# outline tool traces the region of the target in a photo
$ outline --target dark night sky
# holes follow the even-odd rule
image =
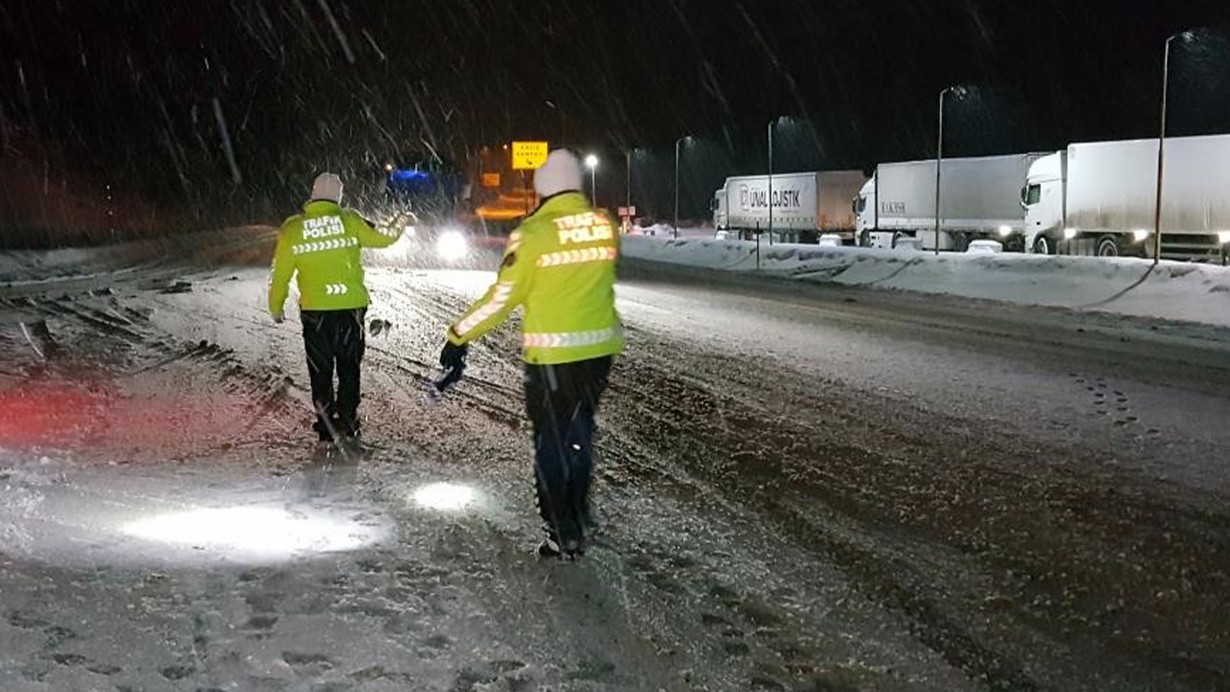
[[[1216,29],[1174,50],[1171,135],[1230,131],[1230,2],[1219,0],[1128,2],[1121,0],[626,0],[619,2],[572,0],[6,0],[0,6],[0,118],[4,159],[54,177],[106,181],[169,208],[184,202],[215,209],[224,201],[236,209],[273,208],[299,196],[313,172],[328,167],[354,178],[378,179],[380,163],[430,149],[461,162],[480,147],[518,139],[546,139],[605,152],[602,188],[623,192],[623,150],[639,145],[637,194],[669,194],[675,138],[688,133],[685,208],[698,210],[723,175],[764,171],[766,123],[779,115],[793,116],[796,124],[777,128],[776,169],[871,167],[876,161],[927,157],[935,150],[937,92],[950,84],[977,85],[971,96],[949,101],[947,150],[954,155],[1058,148],[1068,141],[1152,136],[1156,133],[1163,43],[1168,34],[1196,26]]]

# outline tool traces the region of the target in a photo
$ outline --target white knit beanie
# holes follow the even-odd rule
[[[558,149],[550,152],[544,164],[534,172],[533,184],[536,192],[542,197],[548,197],[566,191],[580,191],[582,187],[582,178],[580,164],[576,156],[566,149]]]
[[[341,202],[343,190],[343,185],[340,177],[335,174],[326,172],[319,175],[315,178],[312,189],[310,200],[327,200],[339,203]]]

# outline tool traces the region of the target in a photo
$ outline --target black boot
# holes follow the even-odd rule
[[[577,560],[584,556],[585,552],[585,541],[583,537],[579,539],[570,539],[564,542],[562,546],[562,553],[561,558],[565,560]]]
[[[538,547],[537,553],[540,557],[549,558],[556,558],[566,560],[576,560],[583,556],[586,550],[584,537],[575,537],[562,540],[554,529],[545,528],[545,537]]]
[[[333,435],[328,426],[324,424],[321,420],[317,419],[312,425],[312,430],[318,434],[318,440],[321,442],[333,442]]]
[[[540,544],[537,549],[537,553],[539,557],[548,558],[559,558],[563,555],[559,542],[553,533],[549,533]]]

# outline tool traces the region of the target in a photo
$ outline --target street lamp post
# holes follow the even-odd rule
[[[630,208],[632,207],[631,190],[631,175],[633,162],[637,149],[635,146],[626,152],[626,194],[625,205]]]
[[[627,149],[625,153],[626,160],[625,173],[626,177],[625,184],[626,189],[625,202],[625,214],[622,218],[622,222],[625,232],[631,225],[631,219],[633,218],[631,196],[631,174],[633,158],[636,147]]]
[[[677,139],[675,145],[674,206],[674,217],[673,221],[672,234],[674,238],[678,238],[679,212],[679,200],[680,196],[679,181],[680,155],[680,147],[684,141],[691,138],[690,136],[685,136]]]
[[[1154,264],[1159,263],[1162,248],[1161,227],[1164,143],[1166,131],[1170,53],[1171,45],[1174,39],[1181,38],[1186,41],[1193,35],[1189,30],[1170,36],[1165,40],[1162,88],[1161,92],[1159,137],[1157,159],[1157,169],[1154,228]]]
[[[554,111],[556,111],[559,116],[559,141],[556,146],[565,146],[566,142],[566,129],[565,114],[563,110],[550,100],[544,100],[544,104]]]
[[[598,160],[597,156],[593,154],[588,154],[585,159],[585,165],[589,168],[591,175],[591,206],[597,207],[596,200],[596,168],[598,164]]]
[[[935,211],[934,230],[935,254],[939,255],[940,245],[940,221],[941,199],[941,173],[943,152],[944,130],[944,108],[945,96],[955,88],[950,86],[942,90],[939,95],[939,108],[936,169],[935,182]]]
[[[767,228],[770,244],[773,244],[773,199],[772,195],[773,171],[773,136],[774,126],[777,120],[776,118],[769,121],[767,129],[768,165],[767,190],[768,219]]]

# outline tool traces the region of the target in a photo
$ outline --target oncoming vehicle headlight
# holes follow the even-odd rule
[[[1005,238],[1012,234],[1013,230],[1011,226],[1006,225],[1002,225],[998,227],[998,232],[999,236]]]
[[[464,258],[468,253],[468,241],[460,231],[450,229],[441,232],[436,241],[436,254],[445,261],[454,261]]]
[[[1225,245],[1230,244],[1230,231],[1222,231],[1218,232],[1218,238],[1219,244]]]
[[[1077,235],[1078,231],[1074,228],[1069,227],[1064,229],[1063,234],[1065,240],[1070,240],[1074,239]]]
[[[1137,229],[1132,232],[1134,242],[1141,242],[1145,240],[1149,237],[1150,233],[1149,231],[1142,229]]]

